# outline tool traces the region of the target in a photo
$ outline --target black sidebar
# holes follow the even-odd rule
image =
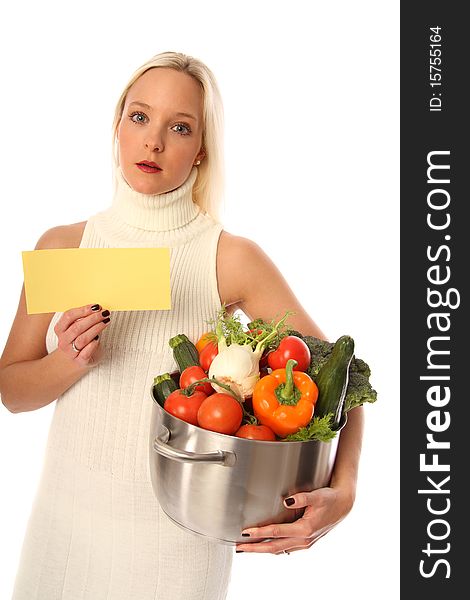
[[[401,2],[400,110],[401,118],[401,199],[400,208],[401,230],[401,332],[401,399],[400,403],[401,427],[401,595],[402,599],[451,600],[469,597],[470,563],[468,559],[470,501],[467,482],[470,471],[470,317],[469,313],[470,243],[470,142],[469,97],[470,23],[464,16],[465,3],[427,1]]]

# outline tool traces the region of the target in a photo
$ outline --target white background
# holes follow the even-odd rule
[[[80,221],[109,206],[111,185],[110,134],[114,106],[131,73],[151,56],[166,50],[182,51],[202,59],[215,72],[225,104],[227,186],[223,220],[226,230],[255,240],[275,262],[308,312],[332,341],[344,333],[354,336],[357,356],[368,361],[380,400],[365,407],[366,425],[356,504],[349,517],[310,549],[289,555],[235,554],[228,600],[264,598],[397,599],[399,595],[399,271],[399,80],[399,3],[390,1],[284,2],[146,2],[82,3],[36,2],[28,1],[3,7],[0,29],[0,60],[3,79],[0,156],[2,289],[0,319],[0,343],[3,350],[16,311],[22,282],[21,250],[32,250],[39,236],[52,226]],[[10,597],[25,528],[38,481],[53,404],[38,411],[14,415],[0,407],[1,494],[0,499],[0,600]]]

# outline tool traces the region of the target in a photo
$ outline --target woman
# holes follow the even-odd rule
[[[222,178],[222,104],[215,79],[204,63],[179,53],[167,52],[157,55],[135,72],[118,101],[113,127],[115,186],[111,207],[83,222],[51,228],[40,237],[35,249],[87,247],[133,247],[162,246],[171,248],[171,311],[122,311],[112,314],[98,303],[69,309],[63,313],[27,315],[23,288],[17,313],[0,362],[0,391],[4,405],[12,412],[35,410],[57,399],[48,439],[44,468],[25,537],[13,596],[14,600],[133,599],[218,600],[226,597],[233,555],[232,548],[197,537],[172,524],[160,508],[152,490],[148,464],[148,429],[151,407],[147,393],[155,375],[175,369],[167,339],[184,331],[192,341],[198,339],[224,302],[231,313],[240,308],[248,317],[270,319],[287,310],[296,311],[288,323],[305,334],[325,337],[301,306],[276,266],[254,242],[224,231],[216,216]],[[362,408],[353,410],[341,438],[331,488],[296,494],[285,505],[295,509],[306,507],[303,516],[293,523],[262,527],[244,532],[270,541],[238,545],[237,551],[281,553],[308,548],[350,511],[354,500],[362,431]]]

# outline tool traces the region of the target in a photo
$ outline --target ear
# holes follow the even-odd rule
[[[201,160],[201,161],[206,157],[206,153],[205,149],[201,147],[201,148],[196,157],[197,160]]]

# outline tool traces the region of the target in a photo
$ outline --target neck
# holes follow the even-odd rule
[[[174,190],[160,194],[144,194],[136,191],[127,183],[119,166],[117,166],[115,174],[115,188],[112,205],[112,210],[122,221],[131,226],[150,231],[169,231],[184,226],[196,218],[200,211],[199,206],[192,200],[192,191],[197,175],[197,167],[193,166],[191,171],[184,183]]]

